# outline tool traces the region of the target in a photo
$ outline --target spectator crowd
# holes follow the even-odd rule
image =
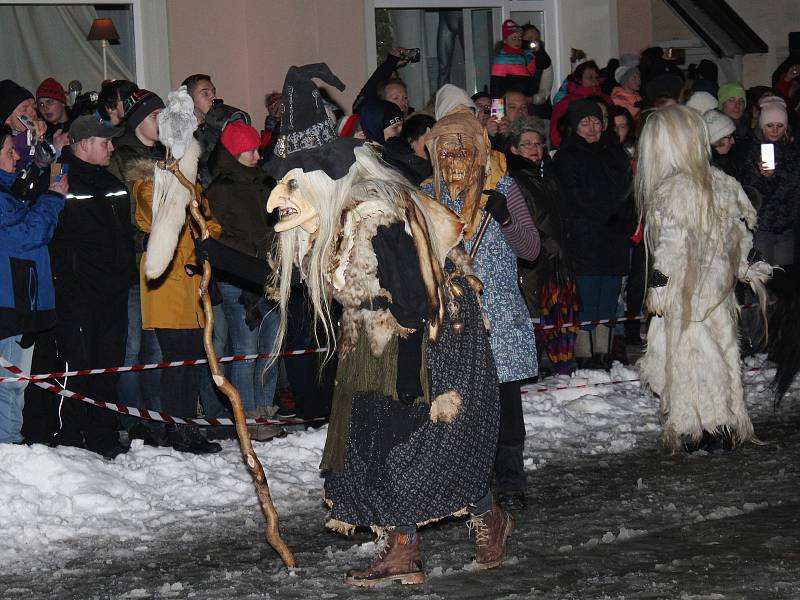
[[[711,163],[740,182],[757,213],[755,248],[769,264],[794,264],[800,211],[800,146],[794,133],[800,124],[800,34],[790,35],[790,55],[771,76],[771,86],[744,87],[737,81],[720,81],[716,64],[706,60],[685,70],[659,47],[611,60],[604,68],[574,49],[570,75],[562,82],[553,82],[553,66],[537,27],[507,20],[492,64],[490,85],[471,96],[448,83],[424,107],[412,108],[401,75],[410,53],[395,47],[359,92],[350,114],[323,98],[339,136],[361,138],[372,144],[387,164],[427,194],[437,193],[443,160],[459,155],[443,141],[459,123],[446,120],[454,106],[468,106],[477,118],[473,139],[488,137],[495,180],[485,182],[481,204],[494,223],[488,239],[502,231],[509,248],[478,269],[510,304],[486,307],[508,331],[524,332],[529,320],[555,326],[529,335],[530,352],[539,356],[534,370],[518,367],[493,340],[503,406],[498,472],[506,478],[506,506],[524,505],[521,446],[524,435],[518,385],[532,376],[610,366],[613,360],[627,361],[626,347],[642,344],[640,322],[561,327],[565,323],[640,315],[649,273],[633,193],[638,137],[649,114],[669,105],[684,104],[703,116],[711,146]],[[265,211],[266,200],[275,184],[264,169],[275,154],[284,103],[280,91],[266,95],[267,121],[257,130],[246,111],[224,104],[209,74],[191,74],[182,82],[192,99],[198,124],[200,207],[210,225],[213,241],[204,242],[188,214],[172,261],[164,276],[149,282],[142,270],[158,200],[154,196],[153,167],[166,159],[157,117],[165,101],[130,81],[110,81],[70,103],[60,82],[47,77],[33,93],[8,79],[0,81],[0,355],[28,374],[202,358],[204,316],[198,297],[203,260],[214,264],[214,346],[219,355],[271,352],[280,320],[264,289],[224,268],[227,261],[267,270],[276,217]],[[233,434],[233,429],[194,427],[145,421],[60,397],[37,386],[0,382],[0,442],[83,446],[111,459],[127,450],[122,438],[198,453],[220,451],[215,439]],[[228,401],[217,391],[205,365],[65,379],[58,385],[94,399],[186,417],[230,417]],[[271,363],[267,359],[231,362],[225,368],[250,418],[327,417],[335,367],[308,355]],[[315,333],[301,283],[292,290],[285,344],[287,351],[314,347]],[[447,204],[466,212],[471,191],[448,180]],[[253,438],[264,441],[285,432],[277,425],[251,426]],[[519,295],[523,323],[507,319]]]

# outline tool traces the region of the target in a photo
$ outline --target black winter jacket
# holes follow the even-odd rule
[[[211,183],[206,192],[212,214],[222,227],[222,232],[219,241],[223,244],[250,256],[265,259],[274,237],[274,221],[275,217],[266,212],[266,205],[271,190],[274,186],[274,181],[259,168],[245,166],[238,162],[222,144],[218,144],[209,161]]]
[[[566,246],[572,259],[575,275],[624,275],[628,273],[630,240],[636,226],[635,212],[632,196],[632,171],[629,156],[613,134],[606,131],[598,142],[590,144],[575,133],[563,142],[554,160],[557,175],[566,199],[566,217],[569,223]]]
[[[66,147],[62,154],[62,162],[69,165],[69,193],[50,247],[50,253],[58,299],[88,292],[102,296],[110,296],[128,288],[138,281],[138,270],[136,266],[130,217],[130,198],[125,185],[104,167],[87,163],[74,156]]]
[[[383,147],[382,156],[383,160],[400,172],[411,182],[417,187],[425,180],[431,176],[433,172],[431,162],[418,156],[407,142],[401,138],[397,137],[392,137],[386,141]]]
[[[558,180],[555,174],[553,162],[547,154],[541,164],[536,164],[525,158],[510,152],[506,154],[508,173],[516,182],[524,197],[540,235],[540,240],[554,239],[564,250],[564,241],[566,224],[564,214],[566,210],[565,200]]]
[[[746,191],[754,189],[760,194],[761,202],[758,208],[757,229],[764,231],[781,234],[796,227],[800,216],[800,143],[796,140],[789,142],[779,142],[774,144],[774,149],[776,168],[771,178],[762,176],[759,169],[761,157],[761,141],[752,136],[739,147],[736,156],[739,160],[738,171],[741,175],[741,182]]]

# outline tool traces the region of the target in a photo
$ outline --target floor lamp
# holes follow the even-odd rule
[[[93,22],[86,40],[95,41],[101,41],[103,53],[103,79],[105,82],[108,78],[107,73],[107,48],[110,42],[119,40],[119,35],[113,23],[112,19],[108,18],[96,18]]]

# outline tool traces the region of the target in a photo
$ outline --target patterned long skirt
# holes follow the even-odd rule
[[[329,526],[342,530],[352,525],[382,527],[425,523],[464,512],[488,492],[497,441],[500,410],[496,370],[478,301],[463,278],[455,281],[468,291],[459,300],[461,317],[466,326],[460,335],[453,330],[448,315],[436,344],[427,344],[426,356],[431,399],[454,389],[461,397],[462,405],[456,418],[448,423],[431,421],[429,405],[406,406],[380,393],[355,393],[352,399],[350,423],[343,470],[326,474],[325,493],[331,508]]]

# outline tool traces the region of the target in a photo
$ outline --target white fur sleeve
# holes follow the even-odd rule
[[[682,228],[665,216],[663,212],[656,210],[652,224],[654,220],[657,224],[652,236],[652,243],[651,254],[653,258],[653,269],[659,271],[668,278],[666,286],[648,288],[646,306],[651,313],[661,316],[670,304],[670,298],[678,294],[682,286],[684,267],[686,260],[686,250],[685,233]]]
[[[171,262],[175,253],[180,233],[186,221],[186,210],[192,197],[190,191],[183,186],[172,173],[157,169],[154,180],[152,204],[153,208],[153,220],[145,258],[145,275],[148,280],[156,279],[164,273]],[[200,153],[199,143],[193,139],[179,163],[181,171],[190,182],[194,183],[197,175],[197,165]]]

